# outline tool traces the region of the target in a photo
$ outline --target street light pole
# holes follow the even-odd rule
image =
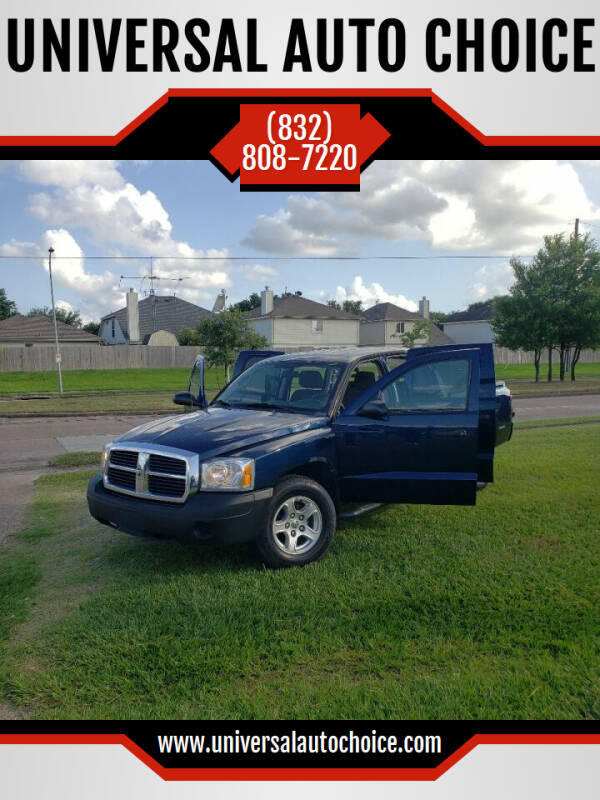
[[[49,253],[49,261],[48,259],[49,269],[50,285],[53,319],[55,343],[56,355],[56,360],[58,372],[59,392],[63,394],[63,388],[61,364],[61,355],[59,345],[57,321],[53,286],[52,269],[52,255],[54,252],[54,248],[50,247],[48,251]]]

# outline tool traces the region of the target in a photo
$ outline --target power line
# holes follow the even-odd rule
[[[492,254],[477,255],[469,254],[467,255],[379,255],[357,256],[319,256],[315,255],[297,256],[261,256],[257,255],[247,256],[152,256],[53,256],[53,260],[106,260],[110,261],[123,260],[147,260],[151,258],[155,260],[184,261],[304,261],[308,260],[343,261],[398,260],[457,260],[472,259],[481,260],[519,258],[533,258],[534,254],[506,254],[500,255]],[[36,261],[45,258],[44,256],[0,255],[0,259],[11,260],[32,260]]]
[[[589,222],[585,220],[580,220],[581,224],[585,225],[585,226],[594,228],[600,230],[600,225]]]

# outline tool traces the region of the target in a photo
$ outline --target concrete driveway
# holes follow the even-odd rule
[[[101,450],[104,444],[142,422],[152,419],[156,416],[117,416],[51,418],[45,417],[21,418],[0,418],[0,543],[8,533],[18,528],[22,514],[31,499],[35,482],[46,466],[50,458],[61,453],[69,452]]]

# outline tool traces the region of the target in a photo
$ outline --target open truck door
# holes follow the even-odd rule
[[[205,358],[199,354],[195,359],[190,375],[187,391],[176,393],[173,398],[174,403],[180,405],[204,409],[207,407],[205,387]]]
[[[233,380],[250,367],[262,360],[272,357],[284,354],[283,351],[267,350],[245,350],[240,352],[234,366],[233,373]]]
[[[493,353],[483,352],[479,346],[449,346],[432,348],[416,348],[408,352],[406,362],[386,375],[355,399],[334,421],[342,500],[348,502],[402,503],[474,505],[478,481],[490,481],[493,475],[494,429],[494,404]],[[488,400],[488,358],[492,359],[491,403]],[[490,439],[486,434],[491,415]]]

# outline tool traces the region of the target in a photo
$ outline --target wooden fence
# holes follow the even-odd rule
[[[72,344],[61,346],[62,364],[63,371],[80,370],[154,368],[190,367],[199,353],[199,348],[194,346],[183,346],[177,347],[133,345],[105,346]],[[52,345],[16,346],[8,346],[4,347],[0,346],[0,372],[19,371],[48,371],[56,369],[55,350]]]
[[[63,371],[80,370],[190,367],[196,356],[201,352],[198,347],[191,346],[174,347],[134,345],[103,346],[74,344],[61,346]],[[56,368],[54,347],[50,345],[20,346],[0,346],[0,372],[19,371],[50,371]],[[499,347],[494,347],[496,363],[507,364],[533,364],[533,353],[524,351],[514,351]],[[580,363],[600,362],[600,351],[586,350],[581,354]],[[303,348],[285,347],[286,352],[293,352]],[[547,362],[547,353],[543,352],[542,363]],[[558,364],[558,355],[555,360]]]
[[[511,365],[520,364],[534,365],[534,355],[533,351],[511,350],[502,347],[494,346],[494,355],[495,363]],[[600,350],[593,350],[589,349],[582,352],[578,363],[589,363],[600,362]],[[543,350],[541,362],[547,364],[548,360],[548,355],[547,350]],[[558,353],[553,353],[553,362],[557,365],[559,360]]]

